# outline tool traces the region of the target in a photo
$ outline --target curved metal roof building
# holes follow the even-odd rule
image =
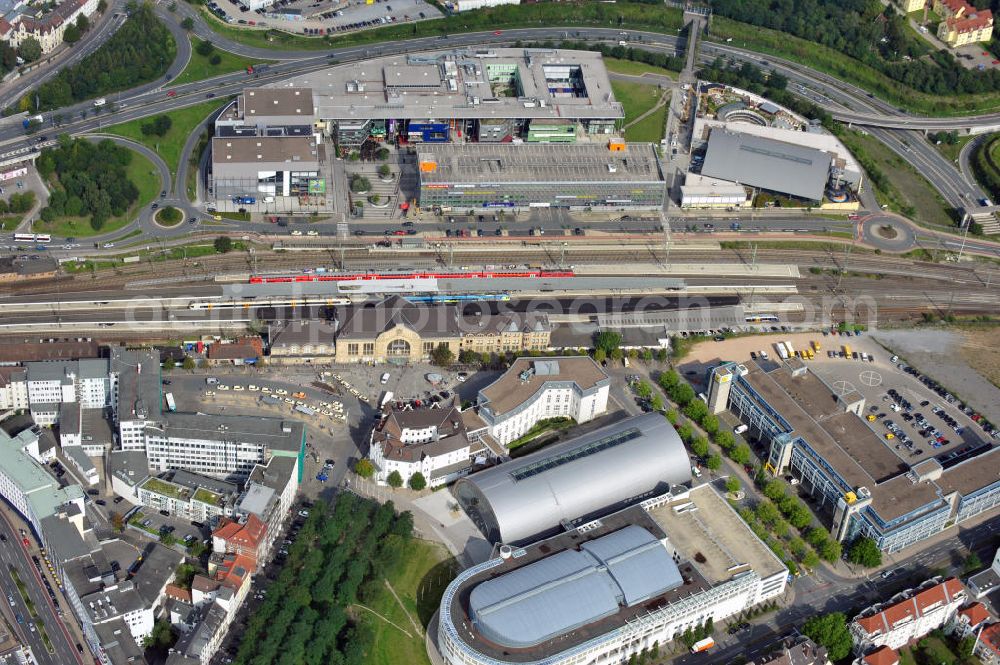
[[[557,530],[562,522],[597,517],[666,490],[669,485],[690,482],[690,465],[684,445],[670,423],[659,413],[650,413],[621,421],[461,480],[455,485],[455,494],[464,509],[491,542],[515,543]]]

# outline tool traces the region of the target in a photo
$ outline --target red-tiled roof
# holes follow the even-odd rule
[[[983,9],[958,17],[952,17],[945,20],[949,29],[961,33],[974,32],[989,27],[993,25],[993,17],[991,11],[987,9]]]
[[[899,661],[898,653],[894,650],[886,646],[883,646],[864,656],[864,661],[869,665],[896,665]]]
[[[266,524],[255,515],[251,513],[242,527],[230,540],[234,542],[255,550],[263,538],[266,528]]]
[[[984,628],[980,635],[980,641],[997,655],[1000,656],[1000,623],[995,623]]]
[[[230,554],[225,557],[216,572],[216,579],[220,583],[229,587],[235,591],[239,589],[252,574],[255,568],[255,561],[249,557],[239,554]]]
[[[165,595],[169,598],[184,601],[190,603],[192,600],[192,596],[191,591],[173,584],[168,584],[165,589]]]
[[[263,345],[262,340],[258,337],[244,337],[236,340],[231,344],[222,344],[218,343],[210,345],[208,349],[208,356],[210,359],[231,360],[260,357],[263,353]]]
[[[213,536],[225,540],[232,538],[235,534],[239,532],[242,527],[239,523],[233,521],[226,518],[222,518],[215,532],[213,532]]]
[[[980,602],[975,602],[959,610],[958,614],[969,622],[969,625],[975,627],[990,618],[990,614],[987,608]]]
[[[932,606],[949,603],[960,593],[964,591],[961,582],[955,578],[950,578],[943,582],[920,592],[909,598],[886,608],[877,614],[857,620],[857,624],[869,634],[876,633],[885,634],[893,630],[895,626],[906,620],[913,620],[920,616]]]

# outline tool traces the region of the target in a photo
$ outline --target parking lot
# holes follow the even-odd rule
[[[247,4],[242,4],[236,0],[214,0],[208,6],[219,18],[229,23],[250,28],[268,28],[315,36],[329,35],[366,29],[398,23],[403,23],[441,17],[441,13],[436,7],[421,0],[377,0],[369,4],[363,0],[352,0],[345,2],[326,0],[315,2],[308,0],[279,0],[269,7],[250,11]]]

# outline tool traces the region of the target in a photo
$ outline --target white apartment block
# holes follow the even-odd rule
[[[145,427],[145,447],[150,469],[159,472],[181,469],[213,477],[231,479],[245,479],[256,465],[267,463],[272,456],[301,456],[304,452],[304,425],[299,422],[270,418],[173,413],[162,418],[163,424],[150,424]]]
[[[20,410],[26,410],[29,406],[27,388],[26,370],[16,367],[1,367],[0,372],[0,412]]]
[[[477,402],[477,412],[488,427],[488,431],[501,445],[506,445],[522,436],[541,420],[558,417],[572,418],[580,424],[606,413],[610,382],[606,373],[588,356],[568,356],[555,358],[518,358],[498,380],[480,391]]]
[[[877,605],[863,612],[850,623],[850,631],[854,639],[854,650],[859,656],[884,645],[895,650],[945,625],[953,619],[959,607],[967,601],[968,595],[962,583],[954,577],[943,581],[932,580],[912,591],[905,593],[905,599],[886,606]]]

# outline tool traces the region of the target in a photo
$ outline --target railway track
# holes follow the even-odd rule
[[[195,259],[122,265],[114,269],[96,272],[96,277],[80,274],[46,282],[9,284],[5,290],[11,294],[49,293],[70,290],[124,289],[129,285],[146,281],[158,284],[179,285],[199,280],[212,281],[218,276],[227,274],[248,275],[252,272],[300,271],[321,266],[361,270],[390,270],[404,268],[448,267],[450,257],[445,250],[430,248],[421,253],[400,254],[391,250],[373,250],[367,247],[356,247],[341,251],[331,250],[291,254],[266,250],[256,251],[254,258],[242,253],[202,257]],[[904,281],[918,277],[977,288],[991,288],[1000,282],[1000,267],[982,263],[959,265],[913,261],[904,258],[857,253],[850,256],[827,250],[799,250],[792,254],[787,250],[761,249],[754,255],[750,249],[695,250],[673,249],[668,252],[661,246],[635,247],[618,250],[588,251],[582,248],[544,249],[518,256],[518,261],[549,266],[563,265],[643,263],[657,265],[672,263],[734,264],[787,263],[791,257],[802,270],[860,273],[890,276]],[[482,247],[481,251],[466,251],[451,265],[480,265],[499,263],[494,249]]]

